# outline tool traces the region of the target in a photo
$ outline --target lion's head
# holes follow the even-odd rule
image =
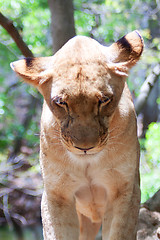
[[[79,154],[88,152],[93,153],[101,150],[106,143],[108,135],[108,129],[111,120],[119,103],[125,84],[125,80],[129,70],[139,59],[143,49],[143,42],[141,37],[137,31],[128,34],[109,47],[104,47],[91,38],[79,36],[72,39],[61,48],[54,56],[39,58],[28,58],[14,62],[11,66],[25,81],[37,87],[42,94],[61,131],[61,139],[63,143],[69,151]]]

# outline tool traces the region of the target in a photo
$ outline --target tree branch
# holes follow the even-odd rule
[[[137,115],[139,114],[146,103],[149,95],[151,91],[159,77],[160,73],[160,64],[157,64],[153,69],[152,73],[149,75],[141,87],[139,96],[138,97],[135,103],[135,108]]]
[[[7,18],[0,12],[0,25],[2,25],[2,27],[6,29],[6,30],[15,42],[17,46],[25,57],[34,57],[33,53],[31,51],[23,40],[21,36],[16,28],[13,23],[13,21],[12,21]]]
[[[151,211],[155,211],[160,212],[160,188],[153,196],[144,203],[143,202],[142,207],[144,207]]]
[[[15,141],[13,146],[13,150],[10,154],[9,159],[9,161],[12,161],[14,158],[20,151],[22,145],[22,141],[24,136],[25,131],[27,130],[34,114],[37,104],[38,102],[39,104],[39,99],[36,98],[31,95],[30,95],[28,107],[28,111],[22,123],[23,127],[24,125],[24,129],[23,133],[22,133],[17,130],[16,138],[15,136]],[[8,33],[12,38],[15,42],[17,46],[20,50],[22,54],[26,57],[34,57],[33,53],[31,51],[23,40],[21,36],[16,28],[13,24],[13,21],[12,21],[7,18],[0,12],[0,26],[1,24],[3,28],[5,28]]]

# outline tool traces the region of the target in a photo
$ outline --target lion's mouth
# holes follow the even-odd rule
[[[75,147],[71,146],[73,147],[68,148],[69,151],[77,155],[91,155],[95,154],[99,152],[96,148],[93,147],[89,148],[83,148]]]
[[[67,143],[67,146],[63,141],[63,144],[65,144],[66,149],[70,152],[76,155],[82,156],[95,155],[101,151],[102,150],[97,147],[81,148],[76,146],[70,145],[70,147]]]
[[[81,151],[83,155],[84,153],[85,155],[89,153],[90,152],[92,152],[89,150],[94,149],[94,147],[86,148],[82,148],[75,146],[73,147]]]
[[[64,147],[70,152],[76,155],[82,156],[93,155],[94,155],[102,151],[104,147],[105,143],[106,145],[107,138],[102,140],[94,146],[85,146],[87,147],[76,146],[73,142],[68,139],[70,141],[67,141],[62,137],[61,141]],[[89,145],[88,143],[87,145]]]

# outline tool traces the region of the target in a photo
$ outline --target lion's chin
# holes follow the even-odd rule
[[[70,160],[78,163],[79,164],[91,163],[99,161],[101,158],[102,157],[104,156],[104,152],[103,150],[99,151],[89,151],[86,153],[80,153],[76,151],[71,151],[67,150],[67,154]]]

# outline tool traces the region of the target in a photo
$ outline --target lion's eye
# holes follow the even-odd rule
[[[106,97],[104,98],[99,100],[99,105],[103,104],[106,105],[110,103],[112,99],[113,98]]]
[[[57,97],[52,98],[52,103],[53,101],[56,105],[61,106],[62,106],[66,105],[67,107],[67,103],[64,101],[63,100],[61,97],[55,96]]]

